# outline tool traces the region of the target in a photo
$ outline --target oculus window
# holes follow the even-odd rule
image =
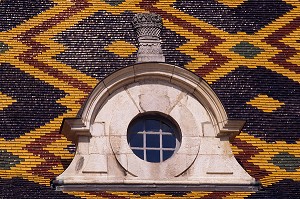
[[[166,117],[159,115],[143,115],[137,117],[133,119],[129,126],[127,134],[127,140],[130,147],[134,154],[143,160],[150,162],[162,162],[170,158],[178,149],[180,145],[181,139],[181,135],[179,129],[175,123]]]

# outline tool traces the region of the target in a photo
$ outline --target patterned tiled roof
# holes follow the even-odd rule
[[[142,197],[183,198],[300,198],[300,60],[300,2],[296,0],[51,0],[0,0],[0,189],[0,198],[137,198]],[[262,183],[262,188],[256,192],[57,192],[50,188],[50,181],[64,171],[73,157],[74,147],[59,131],[63,118],[75,117],[81,106],[97,83],[116,70],[135,63],[137,44],[131,23],[134,13],[153,12],[162,16],[164,26],[161,34],[162,46],[167,63],[185,67],[200,76],[209,83],[221,99],[230,119],[242,119],[248,121],[241,133],[232,143],[232,149],[237,160],[250,174]]]

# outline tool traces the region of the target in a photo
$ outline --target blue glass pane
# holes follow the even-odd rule
[[[151,120],[147,119],[149,120],[145,120],[145,131],[149,132],[150,131],[159,132],[160,128],[160,121],[156,120]]]
[[[151,134],[146,134],[146,147],[155,148],[159,148],[160,146],[160,137],[159,135]]]
[[[131,147],[143,147],[143,134],[138,134],[134,133],[136,134],[130,134],[129,137],[129,143]]]
[[[128,131],[129,133],[140,132],[144,131],[143,121],[141,120],[134,123],[134,124],[130,126]]]
[[[176,137],[172,135],[163,135],[162,138],[162,147],[165,148],[175,148],[176,146]]]
[[[170,151],[164,150],[163,153],[163,161],[169,158],[173,155],[174,151]]]
[[[142,150],[133,150],[134,154],[139,157],[139,158],[144,160],[144,151]]]
[[[146,150],[146,160],[149,162],[160,162],[160,151],[158,150]]]
[[[167,124],[163,123],[162,124],[162,131],[165,132],[172,132],[172,130]]]

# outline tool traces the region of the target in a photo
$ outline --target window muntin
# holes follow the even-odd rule
[[[134,154],[143,160],[150,162],[161,162],[166,160],[170,158],[178,149],[180,145],[181,137],[178,129],[175,124],[165,117],[159,115],[151,116],[146,115],[135,118],[129,125],[127,137],[128,143]]]

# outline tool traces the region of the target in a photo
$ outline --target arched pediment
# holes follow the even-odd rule
[[[222,136],[227,135],[234,136],[239,133],[244,123],[243,121],[235,120],[228,120],[226,112],[220,100],[217,95],[205,80],[191,72],[183,68],[163,63],[143,63],[127,67],[117,71],[106,78],[97,85],[92,92],[83,107],[82,112],[78,115],[82,120],[84,126],[88,127],[94,120],[99,111],[109,96],[118,89],[142,80],[163,80],[184,90],[194,96],[205,108],[210,116],[214,126],[216,127],[216,136]]]

